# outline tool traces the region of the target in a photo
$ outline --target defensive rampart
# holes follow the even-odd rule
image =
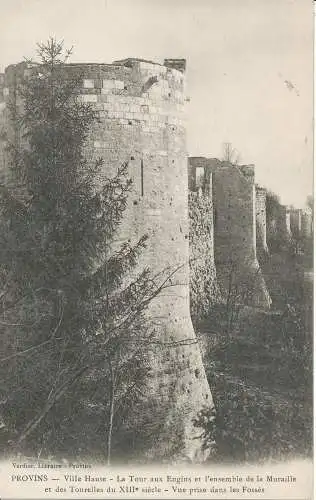
[[[269,252],[267,244],[267,232],[266,209],[266,190],[256,185],[256,243],[257,255],[262,254],[266,254]]]
[[[214,237],[215,259],[217,277],[223,296],[228,296],[233,293],[236,300],[240,301],[246,304],[262,307],[269,307],[271,302],[257,258],[256,247],[256,199],[254,179],[254,165],[237,166],[227,162],[222,162],[216,159],[209,159],[201,157],[194,157],[189,159],[189,185],[191,190],[196,190],[200,183],[200,189],[212,197],[214,212]]]
[[[194,428],[193,421],[202,407],[212,408],[213,404],[200,353],[190,316],[189,301],[189,235],[186,130],[183,116],[185,60],[167,59],[163,65],[135,59],[128,59],[110,64],[70,64],[64,66],[65,76],[77,76],[82,78],[81,99],[90,104],[99,112],[100,122],[93,128],[87,146],[87,155],[92,159],[103,156],[107,175],[113,175],[122,162],[128,162],[130,175],[133,180],[133,188],[117,243],[127,241],[136,242],[144,233],[149,236],[148,244],[142,255],[139,270],[146,266],[155,274],[170,275],[168,288],[151,303],[147,317],[160,343],[152,360],[152,375],[146,390],[146,410],[138,423],[138,429],[145,429],[149,419],[152,428],[159,428],[159,435],[154,435],[151,444],[146,439],[146,448],[142,453],[150,459],[162,461],[166,458],[177,461],[186,460],[199,461],[204,459],[200,429]],[[14,84],[17,74],[28,70],[24,64],[7,68],[3,83],[3,101],[14,97]]]

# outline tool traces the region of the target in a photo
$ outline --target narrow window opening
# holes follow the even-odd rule
[[[141,159],[141,196],[145,195],[144,194],[144,170],[143,159]]]

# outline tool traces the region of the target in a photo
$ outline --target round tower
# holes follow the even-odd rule
[[[130,175],[133,180],[133,188],[119,236],[120,243],[127,240],[135,243],[144,233],[149,236],[147,247],[140,258],[141,266],[148,266],[152,273],[169,276],[169,286],[151,303],[148,316],[155,321],[156,335],[160,342],[152,361],[153,375],[148,383],[148,403],[159,410],[155,417],[162,420],[154,449],[147,449],[148,456],[157,459],[170,458],[174,460],[202,460],[202,441],[196,437],[202,432],[192,424],[202,408],[212,409],[213,404],[196,337],[191,322],[189,306],[189,236],[186,133],[184,118],[184,82],[185,61],[169,59],[162,65],[136,59],[126,59],[112,64],[70,65],[67,70],[84,73],[82,100],[92,103],[99,112],[101,122],[93,129],[88,147],[93,156],[104,158],[106,168],[114,171],[123,162],[128,161]]]
[[[126,212],[118,234],[117,245],[127,241],[134,243],[146,234],[149,238],[140,259],[139,270],[147,266],[153,275],[168,277],[168,286],[150,304],[147,315],[155,331],[157,347],[151,361],[152,374],[148,381],[141,420],[137,425],[145,428],[148,422],[156,429],[155,442],[148,442],[144,437],[143,456],[158,461],[202,461],[205,457],[200,429],[195,427],[194,422],[201,409],[213,410],[213,402],[203,365],[199,348],[190,318],[189,301],[189,237],[186,132],[184,120],[184,85],[185,59],[167,59],[163,65],[137,59],[127,59],[109,64],[68,64],[64,66],[65,75],[80,77],[82,81],[80,96],[83,101],[91,104],[99,113],[100,121],[93,127],[87,145],[87,155],[91,158],[103,158],[107,175],[111,176],[123,162],[127,162],[133,185]],[[25,64],[12,66],[6,71],[5,94],[10,94],[15,71],[27,71]]]

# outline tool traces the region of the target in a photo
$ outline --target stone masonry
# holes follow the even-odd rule
[[[254,165],[237,166],[227,162],[201,157],[191,157],[189,161],[189,187],[190,191],[202,190],[212,198],[214,210],[214,237],[215,261],[217,277],[223,296],[228,297],[234,287],[234,295],[237,291],[238,300],[246,304],[268,308],[271,302],[257,258],[256,245],[256,197],[254,179]]]
[[[313,233],[313,218],[311,209],[304,209],[306,210],[302,210],[301,219],[301,232],[303,237],[306,238],[311,238]]]
[[[298,238],[301,233],[301,217],[302,213],[301,209],[297,209],[292,207],[289,208],[290,218],[290,224],[291,232],[292,236]]]
[[[153,376],[148,380],[146,408],[151,407],[152,411],[148,418],[154,421],[159,419],[160,435],[142,452],[147,459],[160,461],[167,457],[174,461],[200,461],[205,459],[200,429],[194,428],[193,421],[202,408],[213,409],[212,397],[203,366],[199,348],[190,317],[189,296],[189,235],[186,130],[184,116],[185,61],[169,59],[162,65],[136,59],[127,59],[109,64],[69,64],[64,67],[65,75],[81,76],[82,80],[81,99],[90,104],[99,112],[100,122],[93,129],[87,145],[87,155],[92,159],[103,156],[107,175],[112,175],[123,162],[128,162],[130,175],[133,180],[133,188],[117,243],[128,241],[134,243],[146,233],[149,237],[147,248],[141,256],[139,270],[148,265],[153,273],[172,274],[169,281],[170,287],[153,301],[148,312],[148,321],[152,320],[157,338],[161,344],[152,360]],[[3,80],[3,102],[12,97],[14,80],[17,72],[25,71],[26,66],[22,64],[8,67]]]
[[[200,320],[209,316],[212,306],[217,302],[221,300],[221,296],[216,277],[216,272],[214,250],[214,235],[213,206],[212,199],[199,190],[198,192],[189,192],[189,199],[190,237],[190,302],[192,319]]]
[[[268,253],[267,238],[267,232],[266,209],[266,189],[256,185],[256,245],[257,253]]]
[[[290,207],[287,208],[288,213],[291,235],[295,238],[299,238],[301,237],[306,238],[310,238],[312,234],[312,211],[308,208],[305,209]]]

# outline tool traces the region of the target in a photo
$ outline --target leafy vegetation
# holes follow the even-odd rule
[[[204,360],[208,378],[215,402],[216,414],[199,414],[194,424],[203,429],[205,445],[213,449],[216,441],[216,461],[221,462],[257,462],[269,460],[280,460],[296,456],[308,457],[312,456],[313,426],[313,377],[312,362],[313,340],[312,308],[313,298],[312,282],[308,275],[310,259],[306,258],[311,252],[311,241],[304,241],[304,254],[295,252],[295,242],[277,241],[273,252],[261,264],[272,300],[273,310],[266,312],[243,306],[227,336],[225,307],[220,304],[214,306],[209,318],[197,325],[205,350]],[[277,197],[272,197],[271,205],[277,209]]]
[[[167,279],[161,275],[152,277],[148,268],[135,272],[138,257],[146,244],[146,235],[133,244],[114,245],[115,236],[123,218],[131,185],[126,164],[119,166],[115,175],[108,177],[102,158],[94,162],[86,160],[85,145],[92,125],[99,121],[95,110],[79,98],[82,76],[75,78],[66,74],[64,65],[70,54],[61,44],[52,39],[47,44],[38,46],[39,62],[25,63],[26,76],[21,76],[10,104],[11,126],[7,131],[8,152],[10,160],[6,180],[0,187],[0,232],[1,248],[0,277],[1,281],[0,322],[2,341],[1,370],[1,449],[6,453],[27,452],[34,456],[63,456],[82,457],[92,453],[111,462],[113,455],[120,453],[122,440],[117,438],[119,429],[125,424],[141,396],[141,389],[150,371],[149,355],[152,330],[145,314],[148,304],[164,287]]]

